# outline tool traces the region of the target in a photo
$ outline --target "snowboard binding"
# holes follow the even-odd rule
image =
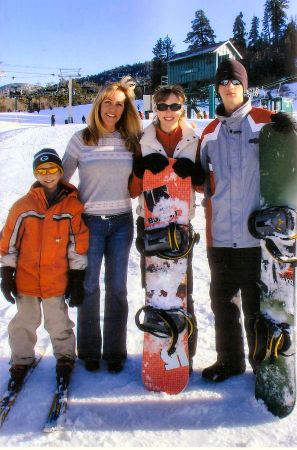
[[[175,353],[178,336],[185,328],[189,324],[189,329],[188,340],[193,332],[194,327],[191,315],[182,309],[173,309],[167,310],[155,308],[150,305],[146,305],[139,309],[135,317],[135,323],[140,330],[144,332],[148,332],[157,337],[162,338],[166,338],[171,337],[171,341],[169,347],[166,349],[169,356]],[[140,323],[140,316],[143,311],[144,313],[144,318],[143,323]]]
[[[292,208],[285,206],[279,206],[277,207],[272,207],[253,212],[250,217],[248,223],[250,233],[257,239],[263,239],[274,236],[283,239],[296,239],[297,235],[296,227],[297,223],[297,212]]]
[[[156,228],[149,230],[144,230],[142,237],[142,245],[138,245],[138,249],[144,252],[146,256],[157,256],[163,259],[179,259],[188,255],[195,244],[199,242],[200,237],[199,233],[191,232],[189,237],[188,226],[174,223],[170,223],[168,226],[160,228]]]
[[[249,230],[254,238],[261,239],[265,242],[265,247],[269,254],[277,261],[285,263],[293,263],[297,261],[293,247],[297,236],[297,213],[295,209],[285,206],[280,206],[276,207],[272,207],[253,212],[250,217],[248,223]]]
[[[292,343],[289,331],[289,324],[285,323],[277,323],[263,314],[259,314],[255,321],[254,327],[256,336],[255,347],[253,355],[254,361],[259,362],[269,358],[269,363],[271,364],[281,355],[287,357],[292,355],[287,353],[290,348]]]

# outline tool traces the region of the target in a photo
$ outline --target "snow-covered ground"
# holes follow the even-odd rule
[[[254,399],[254,386],[255,378],[248,363],[246,373],[219,384],[206,383],[201,377],[202,369],[215,361],[213,315],[210,308],[209,292],[209,271],[206,256],[203,209],[201,205],[201,196],[197,194],[194,227],[201,235],[200,243],[195,247],[193,261],[195,306],[199,329],[197,353],[194,359],[194,371],[184,392],[176,396],[150,392],[143,387],[141,376],[141,359],[143,335],[136,327],[134,320],[135,313],[143,305],[144,295],[140,285],[139,256],[133,244],[130,256],[128,282],[129,315],[128,324],[128,359],[123,371],[115,375],[109,374],[103,362],[100,371],[93,373],[87,372],[81,362],[77,361],[72,379],[66,430],[48,435],[41,432],[55,387],[55,361],[47,332],[40,326],[38,343],[46,347],[46,354],[18,398],[0,432],[0,446],[61,447],[217,447],[297,447],[296,425],[297,409],[289,416],[281,420],[270,414],[262,403]],[[80,120],[83,114],[87,117],[89,106],[73,107],[74,124],[63,124],[69,112],[63,108],[32,114],[0,113],[0,230],[4,224],[9,209],[13,202],[27,192],[34,179],[32,173],[32,155],[43,147],[53,147],[62,157],[68,141],[74,132],[83,127]],[[8,376],[10,350],[8,344],[7,325],[16,312],[15,306],[8,303],[0,292],[0,393],[5,390]],[[195,130],[199,135],[208,121],[197,120]],[[50,127],[50,116],[56,113],[56,127]],[[76,322],[76,310],[70,309],[71,318]],[[102,294],[104,298],[103,271],[101,276]],[[71,181],[76,185],[78,180],[76,174]],[[136,205],[133,200],[134,215]]]

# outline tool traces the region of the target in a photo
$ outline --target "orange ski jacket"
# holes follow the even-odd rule
[[[77,189],[72,185],[60,180],[60,190],[53,205],[49,206],[43,188],[39,182],[34,183],[29,192],[12,206],[1,234],[0,247],[2,265],[16,267],[16,280],[18,293],[28,295],[47,298],[64,294],[67,284],[69,269],[83,270],[87,264],[87,253],[89,242],[89,232],[82,218],[83,206],[77,198]]]

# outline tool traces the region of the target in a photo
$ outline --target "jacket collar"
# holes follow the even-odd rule
[[[229,126],[233,125],[235,123],[240,123],[250,112],[252,108],[251,104],[251,100],[248,98],[241,107],[236,110],[229,116],[225,115],[225,111],[223,103],[219,104],[217,108],[216,109],[216,114],[219,121],[223,124],[225,124]]]
[[[152,123],[147,127],[146,127],[143,135],[140,141],[141,146],[147,145],[153,149],[159,151],[161,146],[160,142],[156,139],[156,124]],[[178,144],[179,149],[183,148],[190,143],[194,141],[198,143],[198,137],[191,126],[184,120],[180,120],[179,124],[181,128],[182,132],[182,140]]]
[[[73,185],[63,180],[60,180],[58,184],[58,188],[57,195],[52,204],[54,204],[58,203],[64,199],[64,198],[69,196],[74,197],[76,198],[78,194],[77,188]],[[47,202],[46,196],[43,188],[39,181],[36,181],[31,187],[29,193],[31,195],[34,197],[37,197],[43,201]]]

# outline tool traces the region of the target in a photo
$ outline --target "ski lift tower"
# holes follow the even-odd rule
[[[59,78],[64,78],[68,77],[69,81],[68,83],[69,103],[68,123],[73,123],[72,110],[72,78],[81,76],[80,72],[81,68],[76,69],[70,68],[72,69],[60,69],[60,73]]]

